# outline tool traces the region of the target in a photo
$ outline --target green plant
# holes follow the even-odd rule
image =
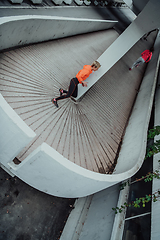
[[[112,210],[114,210],[116,214],[119,213],[121,213],[126,207],[130,207],[132,206],[136,208],[145,207],[145,204],[152,200],[154,202],[158,200],[156,199],[160,197],[160,193],[159,189],[158,191],[154,193],[151,196],[150,194],[140,198],[136,198],[136,200],[131,203],[127,204],[125,201],[124,205],[121,205],[121,207],[112,208]],[[130,183],[129,180],[125,181],[124,183],[120,185],[120,190],[123,190],[124,188],[127,184],[129,185],[139,181],[145,180],[143,181],[148,182],[153,180],[153,178],[160,179],[160,174],[158,170],[154,171],[156,172],[149,172],[146,176],[142,176],[141,178],[135,180],[134,182]]]
[[[150,194],[145,196],[146,197],[136,198],[136,200],[131,203],[127,204],[125,201],[124,205],[121,205],[121,207],[112,208],[112,210],[114,210],[116,214],[119,213],[121,213],[126,207],[130,207],[132,206],[136,208],[140,208],[140,206],[145,207],[145,204],[150,201],[153,200],[154,202],[157,201],[157,198],[160,197],[160,191],[157,191],[157,192],[151,195]],[[129,180],[125,181],[124,183],[120,185],[120,190],[124,189],[124,188],[127,184],[129,185],[134,183],[140,181],[144,180],[146,182],[151,181],[154,179],[152,178],[160,179],[160,175],[158,170],[155,170],[157,171],[151,173],[150,171],[146,176],[142,176],[141,178],[135,180],[134,182],[130,183]]]
[[[152,156],[157,153],[160,152],[160,140],[156,140],[156,142],[155,142],[151,145],[147,147],[146,152],[145,159],[147,159],[147,158]],[[152,139],[156,136],[160,134],[160,126],[155,126],[154,128],[149,130],[148,133],[147,139],[148,137],[148,139]]]
[[[160,175],[158,170],[154,171],[156,172],[149,172],[146,176],[142,176],[141,178],[135,180],[134,182],[130,183],[130,181],[128,180],[124,182],[121,184],[120,185],[120,190],[123,190],[126,186],[127,184],[129,186],[134,183],[139,181],[144,180],[146,182],[152,181],[154,177],[155,178],[160,179]]]
[[[130,184],[129,180],[126,181],[120,184],[120,190],[123,190],[124,189],[126,185],[130,185]]]
[[[136,198],[136,200],[131,203],[127,204],[125,201],[124,205],[121,205],[121,207],[112,208],[112,210],[114,210],[117,215],[118,211],[120,214],[126,207],[130,207],[132,206],[136,208],[145,207],[146,203],[147,203],[152,200],[153,200],[155,203],[160,196],[160,190],[157,190],[155,193],[144,196],[146,197]],[[146,154],[145,159],[152,156],[157,153],[160,152],[160,140],[157,140],[155,143],[150,146],[148,146],[146,150]],[[160,179],[160,175],[158,170],[154,171],[156,172],[149,172],[146,176],[142,176],[141,178],[135,180],[135,181],[130,184],[132,184],[139,181],[144,180],[145,182],[152,181],[154,177],[155,178]],[[160,134],[160,126],[156,126],[148,131],[148,139],[153,139],[155,136]],[[129,179],[120,185],[120,190],[124,189],[124,188],[127,184],[130,185]],[[160,160],[157,161],[160,162]]]
[[[152,200],[154,202],[156,202],[160,196],[160,190],[157,190],[156,192],[151,195],[150,194],[145,196],[146,197],[136,198],[136,200],[131,203],[127,204],[125,201],[124,205],[121,205],[121,207],[112,208],[113,211],[115,211],[115,214],[120,213],[127,207],[131,207],[132,206],[136,208],[145,207],[146,203],[147,203]]]
[[[160,152],[160,140],[156,140],[158,141],[154,142],[154,144],[148,147],[147,146],[145,158],[146,160],[147,158],[152,156],[157,153]]]
[[[149,130],[148,133],[147,139],[148,138],[149,139],[153,139],[155,136],[160,134],[160,126],[155,126],[154,128]]]
[[[148,173],[145,177],[143,176],[142,175],[142,180],[143,178],[145,182],[148,182],[153,180],[153,178],[155,178],[160,179],[160,175],[158,170],[156,170],[156,171],[152,173]]]
[[[136,182],[143,180],[146,182],[152,181],[154,177],[155,178],[160,179],[160,174],[158,170],[154,171],[156,172],[149,172],[145,175],[147,176],[143,176],[140,178],[135,180],[134,182],[130,183],[130,181],[128,180],[124,182],[120,185],[120,190],[123,190],[124,188],[127,184],[130,185]]]

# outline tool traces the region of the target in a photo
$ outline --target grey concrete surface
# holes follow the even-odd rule
[[[160,201],[155,201],[157,202],[152,202],[152,217],[151,234],[151,240],[155,240],[160,239],[159,219],[160,213]],[[159,112],[160,106],[160,75],[159,73],[158,80],[157,89],[155,97],[155,113],[154,126],[160,126],[160,110]],[[155,153],[153,160],[153,171],[157,171],[156,170],[160,171],[160,152],[156,154]],[[160,190],[160,180],[158,179],[153,179],[152,190],[152,194]],[[155,141],[159,141],[160,140],[160,136],[159,135],[155,137]]]
[[[101,144],[101,131],[97,131],[98,127],[105,126],[103,129],[103,140],[106,139],[105,143],[110,141],[113,144],[113,137],[115,137],[115,141],[117,143],[119,138],[121,142],[121,134],[118,134],[123,132],[117,131],[117,115],[120,123],[124,124],[123,126],[125,127],[127,117],[123,117],[127,113],[123,114],[123,112],[126,112],[130,114],[130,108],[126,105],[126,101],[128,105],[128,99],[130,99],[132,103],[137,94],[137,90],[139,87],[146,65],[145,64],[139,68],[130,72],[128,68],[136,59],[142,51],[151,46],[155,38],[151,35],[149,36],[148,41],[140,40],[138,45],[135,45],[128,54],[115,65],[103,80],[98,87],[93,88],[89,95],[77,110],[76,109],[78,105],[76,105],[68,100],[68,104],[66,100],[64,105],[62,104],[59,113],[52,105],[50,100],[54,93],[58,95],[59,84],[60,84],[59,79],[62,79],[63,81],[60,86],[66,86],[68,80],[66,82],[65,75],[61,75],[66,73],[65,69],[75,71],[75,64],[76,62],[73,57],[70,58],[71,60],[65,61],[65,56],[71,56],[68,54],[64,54],[62,58],[60,59],[61,65],[64,65],[63,72],[59,71],[55,73],[58,81],[53,84],[52,78],[44,77],[50,83],[46,86],[46,82],[42,76],[46,76],[46,69],[52,69],[54,71],[56,68],[52,69],[52,66],[60,63],[56,60],[55,64],[51,62],[51,68],[48,59],[50,59],[53,54],[49,51],[48,54],[45,53],[44,56],[45,56],[44,61],[41,61],[42,58],[38,55],[38,59],[33,56],[37,56],[37,51],[40,52],[40,48],[34,52],[34,48],[29,48],[28,54],[22,54],[22,49],[20,51],[17,49],[16,54],[13,54],[14,56],[18,56],[18,62],[21,61],[21,65],[23,65],[22,62],[25,59],[21,56],[27,55],[29,57],[29,51],[31,54],[30,62],[39,62],[40,59],[40,64],[43,62],[45,65],[40,69],[45,70],[44,73],[40,74],[40,84],[42,79],[42,84],[40,86],[42,86],[42,92],[40,87],[40,92],[37,94],[37,90],[39,91],[39,84],[37,85],[40,73],[39,67],[40,65],[35,63],[33,72],[34,74],[33,82],[32,81],[30,87],[36,78],[37,89],[35,90],[35,85],[33,84],[34,94],[36,94],[36,98],[31,99],[34,96],[33,93],[30,95],[30,88],[28,93],[28,88],[24,90],[20,89],[20,94],[18,93],[16,88],[17,97],[14,97],[13,102],[10,97],[11,96],[11,91],[15,89],[15,84],[9,87],[8,85],[6,87],[10,91],[6,94],[6,100],[9,101],[12,107],[19,111],[16,112],[22,116],[22,119],[27,119],[27,124],[32,125],[34,128],[33,130],[37,129],[38,138],[34,141],[34,147],[40,146],[38,144],[40,144],[40,141],[44,141],[44,139],[47,139],[47,143],[49,143],[50,139],[53,140],[50,143],[53,144],[54,149],[57,146],[57,149],[61,151],[61,154],[66,154],[64,156],[71,156],[75,164],[75,160],[77,164],[84,164],[82,166],[85,166],[87,158],[81,157],[82,153],[89,156],[88,148],[85,150],[83,144],[79,144],[80,149],[81,149],[80,154],[76,152],[78,148],[75,149],[75,155],[72,147],[67,146],[73,146],[72,142],[74,139],[78,139],[78,142],[80,143],[79,131],[76,130],[74,134],[76,133],[78,137],[74,138],[75,135],[68,136],[67,133],[70,128],[72,130],[71,125],[67,125],[70,124],[70,117],[68,121],[65,120],[68,119],[68,112],[64,110],[66,109],[65,104],[67,104],[67,109],[70,104],[73,109],[72,120],[75,112],[77,123],[79,118],[79,124],[77,126],[82,126],[82,129],[85,129],[85,126],[88,138],[90,138],[93,143],[93,130],[91,131],[91,136],[90,133],[90,128],[87,128],[80,117],[88,112],[89,114],[85,115],[85,119],[89,118],[88,122],[92,122],[92,127],[94,123],[97,125],[97,116],[103,116],[103,113],[105,117],[102,117],[101,120],[105,119],[105,124],[94,127],[92,129],[95,129],[96,143],[98,142],[99,137]],[[92,193],[93,185],[95,189],[95,185],[92,184],[91,187],[85,184],[85,187],[77,187],[78,195],[69,195],[69,197],[85,196],[84,195],[79,195],[81,192],[87,189],[87,195]],[[23,84],[25,83],[25,76],[23,69],[17,63],[13,72],[19,72],[20,76],[20,82],[16,82],[21,84],[21,80]],[[49,127],[47,130],[48,123],[51,122],[53,126],[58,126],[53,122],[61,119],[58,121],[60,128],[58,127],[51,134],[50,129],[54,129]],[[20,176],[26,177],[29,174],[29,181],[31,181],[31,175],[35,178],[35,172],[29,170],[26,172],[26,169],[24,169],[24,173],[27,173]],[[61,184],[62,193],[64,194],[64,185],[62,185],[62,181],[52,181],[52,182],[57,182],[56,186],[59,193]],[[69,194],[68,188],[71,188],[72,185],[75,186],[75,181],[72,180],[70,184],[65,181],[66,187],[65,190]],[[104,109],[103,111],[99,111],[99,104],[95,105],[92,104],[95,98],[98,99],[101,106],[101,110]],[[28,154],[32,152],[33,143],[31,147],[30,146],[27,152],[24,150],[24,154],[21,155],[20,158],[25,156],[26,152]],[[27,100],[33,100],[33,111],[31,111],[31,120],[30,117],[30,110],[28,115],[28,109],[30,109],[31,102]],[[102,95],[102,98],[99,95],[97,95],[98,91],[102,91],[101,89],[105,89],[105,96]],[[29,62],[27,57],[27,62],[24,64],[29,69],[30,74],[33,67],[29,67]],[[50,176],[55,177],[52,172],[55,171],[57,175],[57,171],[55,171],[55,166],[53,167],[54,171],[49,168]],[[11,54],[8,54],[6,52],[4,58],[6,60],[11,59]],[[50,48],[52,46],[52,51],[53,51],[53,45],[48,45],[49,48],[42,44],[44,53],[45,48],[49,50]],[[42,180],[42,175],[45,176],[46,175],[45,179],[49,179],[49,174],[40,174],[41,180]],[[42,184],[39,181],[35,181],[33,186],[38,183],[41,187],[42,190]],[[87,44],[87,42],[91,45],[91,39],[85,39],[85,43]],[[93,152],[96,151],[96,144],[92,144]],[[53,119],[52,110],[54,112],[56,111],[56,118]],[[88,159],[92,159],[93,164],[94,155],[91,155]],[[79,54],[83,58],[82,47],[80,47],[81,54]],[[8,69],[13,69],[13,64],[10,64]],[[99,34],[97,35],[97,40],[102,39],[102,34],[100,39]],[[31,96],[24,101],[25,92],[26,96]],[[105,155],[102,155],[101,162],[103,158],[106,162]],[[46,184],[48,190],[51,181]],[[44,166],[47,168],[48,164],[46,164],[46,157]],[[46,103],[49,106],[46,113]],[[39,124],[39,121],[44,122],[44,129],[43,124]],[[35,122],[32,117],[35,113]],[[82,138],[82,143],[84,142],[84,134]],[[90,160],[87,167],[90,165],[92,167]],[[104,188],[107,188],[106,183],[104,183]],[[56,53],[58,49],[57,45],[54,46],[56,47]],[[35,77],[36,72],[38,73],[38,77]],[[121,124],[119,129],[123,129]],[[106,123],[109,124],[108,130]],[[80,45],[80,39],[78,38],[78,41]],[[40,107],[37,108],[37,102]],[[106,105],[109,110],[106,111]],[[117,109],[118,115],[114,109]],[[73,64],[74,68],[70,69]],[[93,52],[95,54],[98,49]],[[17,62],[16,58],[13,62]],[[35,100],[37,99],[37,101],[35,106]],[[43,111],[43,103],[44,103],[44,111]],[[65,138],[63,134],[67,134]],[[64,171],[63,171],[63,179],[64,179]],[[80,184],[84,184],[84,182],[80,182]],[[67,42],[64,45],[68,46]],[[16,94],[13,92],[13,97]],[[18,109],[15,104],[18,104]],[[64,114],[61,116],[61,111]],[[67,130],[64,130],[64,125]],[[49,117],[52,118],[48,121]],[[110,153],[110,148],[109,151],[105,151]],[[97,166],[95,161],[94,165]],[[73,49],[73,43],[72,43],[72,49]],[[36,68],[38,66],[38,72]],[[43,129],[42,134],[40,132]],[[49,138],[45,137],[49,135]],[[100,153],[100,150],[96,156]],[[58,179],[61,177],[58,175]],[[64,195],[58,195],[64,197]],[[45,103],[46,99],[48,102]],[[6,66],[6,61],[4,65]],[[61,141],[61,136],[63,137]],[[87,179],[88,179],[88,174],[87,174]],[[8,79],[8,76],[5,78]],[[11,77],[12,80],[14,77]],[[114,134],[111,133],[114,131]],[[59,138],[56,140],[56,137]],[[69,151],[69,154],[66,153]],[[41,165],[38,163],[38,166]],[[54,192],[53,195],[56,195]],[[97,41],[93,41],[97,43]],[[9,95],[9,99],[7,99]],[[81,114],[77,114],[77,112]],[[88,144],[87,146],[91,146]],[[115,144],[113,146],[117,146]],[[71,177],[69,173],[70,179]],[[98,190],[100,190],[98,186]],[[19,101],[16,103],[17,100]],[[42,181],[43,184],[45,183]],[[152,33],[154,35],[155,33]],[[89,35],[86,36],[89,37]],[[54,76],[53,74],[51,76]],[[29,79],[32,79],[31,77]],[[5,84],[2,85],[5,86]],[[50,87],[53,86],[53,88]],[[114,91],[111,91],[113,89]],[[23,92],[23,95],[21,94]],[[112,121],[109,120],[112,119]],[[115,128],[113,126],[116,126]],[[64,141],[66,139],[67,141]],[[76,156],[76,158],[73,157]],[[82,161],[84,159],[85,161]],[[99,165],[101,167],[102,165]],[[51,186],[53,188],[52,184]]]
[[[64,226],[69,214],[72,210],[72,207],[75,200],[73,199],[60,198],[48,195],[34,189],[23,182],[16,177],[13,178],[0,168],[0,240],[58,240],[60,236]]]
[[[8,17],[0,18],[0,29],[3,33],[0,37],[0,51],[4,51],[4,50],[16,47],[47,41],[55,39],[59,39],[86,33],[92,32],[96,32],[101,30],[110,29],[116,24],[116,21],[91,19],[84,19],[54,16],[54,17],[50,16],[28,15],[24,15],[22,16],[12,16]]]
[[[129,25],[133,20],[135,16],[132,11],[128,8],[99,7],[89,6],[56,6],[48,8],[49,7],[33,7],[35,8],[27,7],[10,7],[0,6],[0,17],[8,16],[25,15],[39,15],[56,16],[84,18],[110,20],[117,20],[118,22],[115,27],[116,31],[120,33],[124,31],[126,27],[130,26]]]
[[[0,197],[1,195],[0,224],[0,240],[29,240],[48,239],[52,239],[57,240],[59,237],[61,229],[59,219],[61,220],[62,225],[65,223],[64,214],[67,206],[69,213],[72,208],[70,208],[70,201],[72,200],[67,199],[55,198],[35,190],[16,178],[10,178],[10,176],[2,170],[0,169],[1,178],[0,183],[1,190]],[[62,215],[58,212],[59,208]],[[56,222],[58,218],[58,223]]]
[[[112,208],[117,206],[117,203],[120,191],[119,184],[116,185],[92,195],[86,198],[81,198],[76,201],[75,206],[68,219],[62,234],[59,240],[110,240],[115,213]]]
[[[114,185],[114,186],[98,193],[94,195],[87,215],[86,220],[79,238],[79,240],[110,240],[113,223],[115,215],[115,213],[112,209],[112,208],[117,206],[117,204],[119,193],[119,185]]]

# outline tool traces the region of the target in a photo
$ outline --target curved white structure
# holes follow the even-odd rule
[[[0,130],[1,134],[0,143],[0,160],[1,166],[7,168],[5,169],[9,170],[8,163],[12,161],[18,154],[36,135],[27,125],[15,112],[4,99],[0,93]]]
[[[0,18],[0,31],[4,33],[0,35],[0,50],[3,50],[17,46],[21,46],[39,42],[41,42],[61,38],[91,32],[112,28],[117,21],[98,20],[94,19],[70,18],[68,17],[48,16],[28,15],[19,16],[3,17]]]
[[[56,151],[44,143],[33,152],[20,164],[18,166],[11,161],[11,157],[5,160],[5,167],[9,169],[13,173],[27,183],[41,191],[45,192],[49,194],[61,197],[81,197],[89,195],[111,186],[128,178],[135,174],[142,165],[145,154],[147,136],[147,132],[153,100],[157,77],[157,70],[159,63],[159,51],[160,47],[159,34],[155,46],[155,53],[153,56],[152,60],[148,65],[142,84],[127,127],[121,150],[114,173],[110,175],[96,173],[80,167],[70,162]],[[137,18],[133,28],[130,26],[130,35],[134,29],[132,44],[128,41],[123,44],[123,36],[126,36],[124,32],[119,38],[119,42],[121,46],[128,45],[119,49],[117,45],[118,40],[109,48],[117,50],[118,59],[123,56],[138,39],[147,31],[153,27],[156,28],[160,18],[157,9],[153,5],[157,1],[153,0],[149,2],[144,10],[144,15],[142,14]],[[147,14],[151,7],[154,8],[155,14],[154,13],[155,19],[152,19],[151,24],[143,28],[143,24],[141,24],[141,30],[137,25],[143,21],[147,21],[148,15]],[[101,74],[109,70],[108,66],[99,71]],[[111,68],[116,61],[110,58],[110,66]],[[107,62],[106,58],[103,54],[100,62]],[[4,155],[7,152],[4,146],[1,151]],[[8,48],[9,40],[7,37],[8,42],[5,48]],[[96,82],[99,77],[95,74]],[[39,26],[43,27],[45,26],[40,24]],[[134,38],[134,34],[138,36]],[[14,153],[12,157],[16,156]],[[13,43],[16,44],[17,40]],[[33,37],[29,40],[33,39],[35,40]],[[23,36],[25,41],[25,36]]]
[[[9,163],[10,171],[17,176],[30,185],[40,190],[49,194],[61,197],[71,197],[73,198],[86,196],[111,186],[130,177],[138,171],[142,164],[145,154],[147,136],[147,132],[153,100],[157,77],[157,70],[159,63],[159,51],[157,51],[160,47],[159,35],[155,44],[156,55],[154,54],[152,61],[148,66],[132,113],[124,138],[121,151],[115,171],[112,175],[108,175],[96,173],[93,172],[80,167],[66,159],[51,147],[44,143],[26,158],[22,163],[17,166],[14,162]]]

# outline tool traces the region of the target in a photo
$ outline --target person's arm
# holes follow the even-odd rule
[[[81,82],[83,87],[85,87],[83,86],[87,87],[87,84],[88,82],[83,81]]]

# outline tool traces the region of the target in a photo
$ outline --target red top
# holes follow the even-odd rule
[[[145,51],[141,53],[142,58],[146,61],[144,62],[149,62],[150,61],[152,56],[152,52],[149,51],[151,50],[145,50]]]
[[[91,73],[92,73],[91,66],[89,65],[84,65],[82,70],[81,70],[77,73],[76,78],[78,79],[79,83],[83,84],[82,83],[82,81],[83,81],[87,78],[88,78]]]

